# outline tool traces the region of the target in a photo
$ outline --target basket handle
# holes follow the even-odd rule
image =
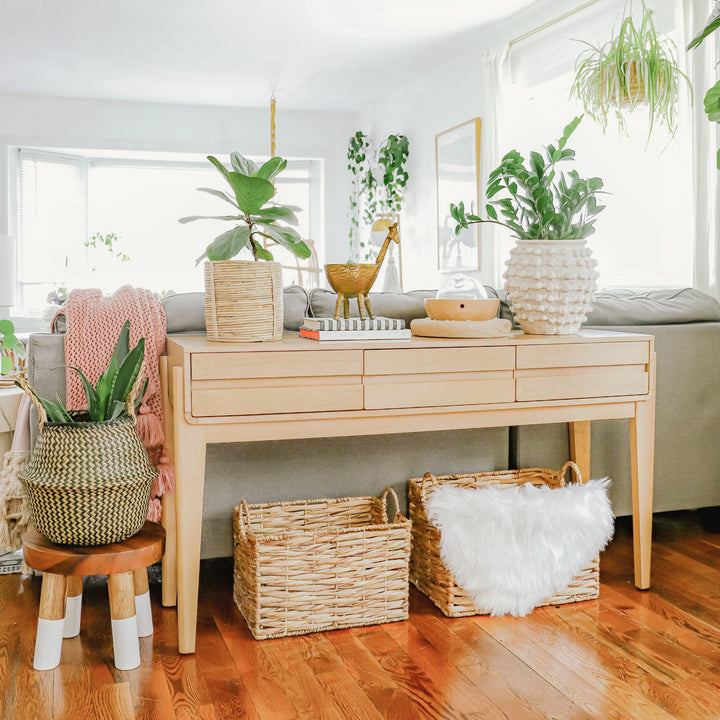
[[[32,402],[36,407],[38,411],[38,418],[39,432],[42,432],[43,429],[48,420],[47,414],[35,390],[25,377],[22,376],[15,380],[15,384],[21,388],[30,398]]]
[[[250,529],[249,508],[247,503],[245,499],[241,499],[239,506],[239,511],[240,521],[238,524],[238,528],[243,539],[245,539],[247,534],[246,529],[246,525],[248,530]]]
[[[576,484],[583,484],[582,476],[579,468],[575,462],[571,461],[567,461],[562,467],[560,474],[561,479],[564,481],[565,474],[567,469],[570,468],[572,469],[574,477]]]
[[[388,495],[391,495],[395,504],[395,514],[392,522],[395,522],[398,518],[402,516],[399,509],[399,501],[396,493],[392,487],[388,487],[383,494],[382,499],[384,513],[386,522],[390,522],[390,515],[388,509]]]
[[[437,482],[436,478],[431,472],[426,472],[423,477],[420,485],[421,491],[424,491],[426,482],[430,485],[435,485]]]

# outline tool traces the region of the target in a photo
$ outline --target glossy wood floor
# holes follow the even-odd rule
[[[539,609],[526,618],[445,618],[417,592],[411,591],[411,619],[407,622],[262,642],[254,641],[231,601],[231,566],[218,561],[203,566],[197,653],[180,657],[176,652],[176,615],[160,607],[158,577],[152,584],[156,630],[154,637],[141,640],[142,666],[136,670],[121,673],[113,668],[106,584],[99,577],[86,580],[81,637],[65,641],[60,668],[43,673],[31,670],[40,578],[0,576],[0,719],[14,720],[136,718],[219,720],[223,718],[292,719],[464,718],[468,720],[607,719],[660,720],[670,718],[696,720],[720,718],[720,533],[704,527],[697,512],[655,516],[652,590],[642,593],[633,588],[631,536],[626,518],[618,522],[615,541],[601,559],[601,598],[586,603]]]

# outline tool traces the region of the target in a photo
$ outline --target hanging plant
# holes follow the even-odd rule
[[[679,68],[676,60],[678,47],[667,37],[658,37],[652,17],[653,11],[643,4],[642,21],[637,25],[631,14],[623,17],[618,32],[607,42],[600,46],[585,42],[587,49],[577,58],[571,94],[581,100],[586,113],[606,129],[609,112],[614,111],[620,130],[626,132],[626,116],[641,105],[647,105],[649,114],[648,138],[657,122],[666,126],[672,136],[678,130],[676,117],[679,77],[683,78],[690,84],[688,78]]]
[[[348,147],[348,168],[354,177],[350,199],[350,231],[349,235],[351,256],[365,261],[369,260],[373,252],[370,244],[362,239],[361,231],[363,226],[372,224],[378,213],[391,212],[399,213],[402,208],[402,200],[409,176],[405,168],[409,152],[409,141],[405,135],[391,135],[383,142],[374,158],[371,139],[359,130],[350,139]]]

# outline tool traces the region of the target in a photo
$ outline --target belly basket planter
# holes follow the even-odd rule
[[[258,262],[234,260],[205,262],[205,322],[209,340],[232,342],[281,340],[283,331],[283,294],[282,267],[279,262]]]

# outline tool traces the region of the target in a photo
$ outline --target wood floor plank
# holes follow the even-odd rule
[[[135,720],[134,705],[129,683],[123,682],[106,684],[94,690],[92,694],[92,703],[97,720]]]

